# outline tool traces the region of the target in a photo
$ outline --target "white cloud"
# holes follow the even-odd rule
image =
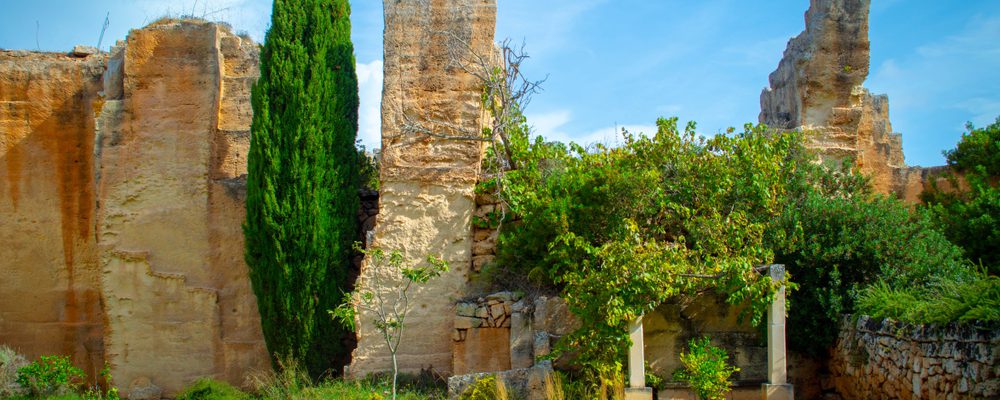
[[[616,146],[622,143],[622,137],[621,133],[623,128],[634,134],[643,133],[650,135],[655,133],[657,128],[653,125],[637,124],[613,124],[586,132],[576,133],[568,131],[566,125],[572,121],[572,111],[565,109],[539,114],[530,114],[526,117],[533,130],[533,134],[543,136],[546,140],[563,142],[564,143],[575,142],[586,147],[598,143],[608,146]]]
[[[368,63],[357,63],[356,68],[358,80],[360,102],[359,113],[359,126],[358,137],[367,149],[381,148],[381,100],[383,81],[383,60],[374,60]]]

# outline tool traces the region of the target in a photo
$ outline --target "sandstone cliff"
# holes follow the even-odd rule
[[[105,56],[76,57],[60,54],[0,50],[0,249],[0,342],[19,350],[29,357],[55,353],[71,355],[84,370],[92,374],[101,369],[104,359],[100,282],[101,276],[94,239],[94,221],[96,204],[94,172],[96,165],[93,152],[95,136],[94,107],[98,107]]]
[[[807,132],[811,147],[817,150],[825,161],[836,162],[845,159],[853,159],[862,172],[871,176],[876,192],[894,195],[915,202],[928,176],[919,169],[907,167],[903,158],[901,134],[893,132],[889,119],[888,98],[884,95],[872,95],[862,85],[868,74],[870,59],[869,54],[868,23],[870,0],[812,0],[805,16],[806,29],[798,36],[790,40],[778,67],[769,77],[770,86],[762,91],[760,121],[774,128],[786,130],[796,129]]]
[[[462,131],[478,132],[483,125],[479,82],[456,62],[472,54],[487,55],[492,53],[496,16],[495,0],[434,0],[407,2],[385,2],[383,118],[380,207],[374,237],[374,246],[403,252],[408,260],[421,261],[429,254],[440,255],[450,263],[451,271],[416,290],[410,301],[414,306],[407,320],[406,334],[398,352],[402,371],[415,372],[422,368],[431,368],[437,373],[448,375],[452,372],[452,325],[454,301],[464,295],[472,258],[472,233],[471,220],[475,207],[473,188],[478,177],[483,149],[481,142],[445,139],[412,129],[412,123],[443,136],[455,135]],[[390,369],[389,354],[372,323],[371,315],[362,313],[359,318],[358,347],[354,353],[350,371],[355,376]],[[371,272],[363,266],[359,283],[361,290],[388,291],[392,288],[370,288]],[[396,275],[382,277],[383,282],[394,282]]]
[[[108,55],[81,57],[23,52],[0,52],[0,181],[0,243],[13,250],[0,258],[0,267],[10,279],[0,280],[0,341],[34,357],[43,354],[69,354],[93,376],[106,360],[111,366],[116,385],[126,391],[132,381],[147,378],[170,395],[204,375],[240,385],[250,370],[269,368],[254,297],[242,254],[243,187],[251,114],[249,90],[257,75],[257,45],[222,26],[206,22],[165,20],[133,32]]]

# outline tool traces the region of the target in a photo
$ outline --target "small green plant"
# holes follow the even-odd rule
[[[100,378],[104,383],[103,387],[100,382],[95,382],[89,386],[82,396],[84,400],[119,400],[120,398],[117,388],[112,385],[113,379],[110,370],[110,366],[106,363],[99,373]],[[107,391],[102,388],[107,386]]]
[[[508,400],[510,397],[506,386],[502,380],[498,380],[494,375],[490,375],[477,380],[460,395],[459,400]]]
[[[23,388],[16,382],[18,370],[28,364],[24,357],[13,350],[6,346],[0,346],[0,398],[4,398],[22,394]]]
[[[31,396],[40,398],[71,393],[81,386],[84,379],[83,370],[73,366],[69,356],[41,356],[39,360],[18,369],[16,381],[20,386],[28,391]]]
[[[392,251],[387,254],[381,248],[362,249],[359,243],[355,243],[355,250],[365,255],[367,262],[368,274],[373,280],[371,287],[386,289],[378,291],[363,291],[345,294],[343,303],[335,309],[328,311],[332,318],[339,321],[348,329],[355,330],[358,311],[366,311],[374,316],[373,324],[382,337],[390,353],[392,364],[392,399],[396,400],[398,383],[398,366],[397,353],[404,329],[406,315],[410,309],[409,290],[416,284],[423,284],[447,271],[449,267],[447,262],[439,258],[429,255],[426,260],[428,265],[424,267],[405,266],[404,256],[398,251]],[[398,274],[398,278],[386,280],[385,277]]]
[[[247,400],[251,397],[227,383],[206,378],[198,380],[179,394],[176,400]]]
[[[699,399],[704,400],[722,400],[729,391],[731,386],[730,377],[734,372],[738,372],[739,368],[728,365],[728,356],[725,350],[712,345],[707,337],[689,340],[689,352],[681,354],[680,358],[684,368],[675,372],[674,378],[689,383]]]

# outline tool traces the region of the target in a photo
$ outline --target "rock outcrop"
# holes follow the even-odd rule
[[[869,54],[868,23],[870,0],[812,0],[805,17],[806,29],[798,36],[790,40],[778,67],[769,77],[770,86],[762,91],[759,121],[779,130],[800,130],[807,133],[810,147],[815,148],[825,161],[836,163],[846,159],[854,160],[861,171],[871,176],[874,190],[915,202],[928,176],[918,168],[907,167],[903,157],[901,135],[893,132],[889,119],[888,98],[884,95],[872,95],[862,86],[869,72]]]
[[[105,82],[107,93],[120,94],[120,98],[106,98],[99,137],[100,161],[97,231],[107,319],[106,354],[120,388],[137,378],[148,377],[170,395],[199,377],[210,376],[241,384],[249,368],[266,368],[269,362],[260,330],[259,317],[243,257],[242,222],[245,214],[239,180],[245,173],[251,114],[248,92],[257,75],[257,45],[216,24],[192,21],[168,21],[131,32],[125,44],[116,48],[109,64],[121,70],[109,69]]]
[[[104,363],[103,320],[100,287],[101,274],[94,238],[97,199],[95,193],[95,108],[98,102],[106,56],[98,55],[76,57],[66,54],[0,51],[0,249],[0,344],[5,344],[33,359],[40,355],[57,353],[71,356],[88,373],[95,374]]]
[[[251,115],[248,92],[258,73],[257,45],[216,24],[199,21],[164,20],[133,32],[108,55],[80,47],[67,55],[24,52],[0,52],[0,242],[6,250],[0,260],[0,341],[34,357],[44,354],[67,354],[92,376],[108,361],[117,386],[127,393],[131,382],[148,382],[169,397],[198,377],[211,377],[242,385],[249,370],[269,368],[255,301],[244,260],[241,224],[245,214],[243,185]]]
[[[409,372],[430,368],[438,374],[450,375],[453,369],[452,340],[454,300],[464,296],[472,261],[472,217],[475,209],[474,188],[479,175],[483,148],[482,142],[446,138],[469,132],[479,132],[484,124],[480,96],[480,82],[459,63],[471,55],[492,55],[496,16],[495,0],[423,0],[403,2],[384,2],[385,21],[384,42],[384,86],[382,102],[382,133],[380,209],[375,230],[373,245],[384,249],[401,251],[407,260],[420,261],[430,254],[442,256],[452,266],[450,271],[415,290],[410,302],[413,306],[407,318],[406,335],[399,349],[400,369]],[[358,344],[349,371],[356,376],[389,369],[391,364],[388,352],[369,314],[359,315]],[[389,291],[390,287],[370,288],[370,271],[363,267],[359,283],[362,290]],[[399,275],[381,277],[383,282],[395,282]]]

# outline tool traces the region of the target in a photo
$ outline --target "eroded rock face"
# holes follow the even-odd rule
[[[0,259],[0,341],[34,358],[44,354],[67,354],[92,377],[108,361],[117,385],[127,396],[131,382],[144,379],[170,397],[197,377],[209,376],[239,385],[250,370],[269,368],[254,297],[243,260],[243,189],[251,114],[249,90],[257,75],[257,45],[215,24],[196,21],[170,21],[135,30],[109,54],[0,52],[0,242],[4,250]]]
[[[893,132],[890,124],[887,95],[871,95],[862,85],[869,72],[869,47],[868,30],[869,0],[813,0],[805,16],[806,30],[789,42],[779,66],[769,77],[770,86],[762,91],[760,122],[781,130],[799,130],[807,132],[810,147],[815,148],[826,161],[835,162],[848,158],[855,160],[861,171],[871,176],[875,191],[904,198],[912,198],[922,174],[906,167],[903,157],[901,135]]]
[[[452,268],[449,272],[414,290],[403,341],[399,349],[400,368],[408,373],[428,368],[445,375],[452,373],[453,301],[463,296],[472,259],[472,235],[471,220],[475,207],[473,188],[479,175],[483,147],[481,142],[445,139],[437,136],[452,136],[480,131],[484,123],[480,101],[480,81],[457,63],[473,54],[492,55],[496,15],[495,0],[424,0],[403,2],[385,1],[384,73],[380,207],[373,244],[384,249],[402,251],[407,260],[419,262],[429,254],[442,255]],[[372,316],[363,312],[359,317],[358,346],[354,353],[350,372],[356,376],[390,369],[389,353],[372,323]],[[390,291],[389,287],[375,288],[367,285],[372,281],[371,271],[363,267],[358,285],[361,290]],[[398,272],[381,277],[384,282],[395,282]],[[415,125],[433,134],[414,129]]]
[[[96,374],[104,362],[103,315],[101,311],[100,274],[94,237],[95,206],[94,171],[95,102],[99,99],[105,56],[74,57],[64,54],[17,51],[0,51],[0,250],[0,342],[32,359],[49,354],[70,355],[87,373]]]
[[[148,376],[170,396],[199,377],[212,376],[241,385],[248,370],[269,367],[254,297],[243,258],[242,220],[245,214],[240,179],[245,173],[251,115],[248,92],[257,74],[257,46],[215,24],[193,21],[181,21],[155,25],[131,32],[125,45],[117,49],[111,60],[120,62],[121,72],[110,68],[106,82],[110,93],[121,93],[121,99],[109,99],[101,116],[99,189],[100,205],[97,228],[107,321],[106,354],[116,381],[121,388],[139,377]]]

